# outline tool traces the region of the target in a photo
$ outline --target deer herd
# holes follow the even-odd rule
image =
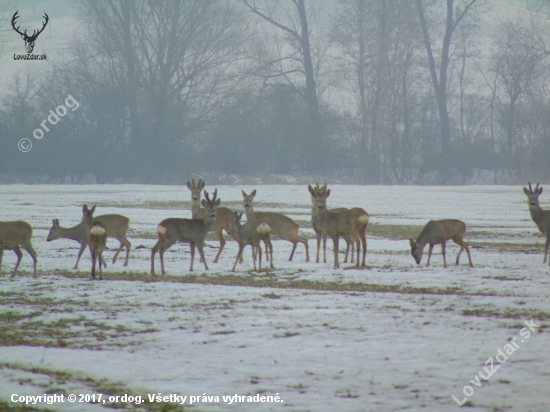
[[[266,258],[273,269],[273,248],[271,234],[294,244],[288,261],[292,261],[298,243],[304,244],[306,262],[310,261],[308,239],[298,233],[299,226],[290,218],[280,213],[254,211],[253,203],[256,190],[248,194],[242,190],[244,211],[247,223],[241,224],[242,213],[220,206],[221,199],[217,197],[217,188],[211,197],[204,188],[205,184],[201,179],[196,185],[193,179],[187,186],[191,192],[192,218],[166,218],[155,227],[158,239],[151,252],[151,274],[155,277],[154,260],[157,251],[160,257],[161,273],[165,275],[164,254],[176,241],[189,243],[191,259],[189,271],[193,270],[195,248],[199,250],[200,260],[208,271],[208,267],[204,253],[204,243],[208,232],[213,231],[219,241],[220,245],[213,263],[217,263],[226,242],[223,235],[223,230],[238,242],[238,251],[232,270],[243,260],[243,251],[246,245],[251,245],[254,270],[262,271],[262,242],[265,248]],[[355,267],[364,266],[367,251],[366,230],[369,220],[369,214],[361,207],[328,209],[326,201],[331,192],[327,185],[321,186],[308,186],[312,204],[311,223],[317,239],[316,263],[319,263],[321,237],[323,241],[323,260],[326,264],[326,240],[329,236],[333,240],[334,267],[339,268],[339,238],[343,238],[347,245],[344,263],[348,261],[351,247],[351,264],[356,253]],[[106,265],[103,254],[108,236],[116,239],[121,243],[112,260],[114,265],[120,252],[126,247],[124,266],[128,265],[131,244],[125,236],[131,221],[126,217],[115,213],[94,217],[95,205],[90,208],[84,204],[82,222],[70,228],[61,228],[58,218],[53,220],[47,241],[63,238],[74,240],[81,244],[73,270],[77,268],[81,256],[88,245],[92,259],[91,277],[95,280],[96,264],[99,265],[99,279],[102,279],[102,270]],[[458,266],[461,253],[466,250],[471,268],[473,265],[468,245],[463,239],[466,229],[465,223],[454,218],[427,222],[416,240],[410,238],[411,254],[419,265],[425,246],[429,243],[428,267],[434,245],[441,244],[444,268],[446,266],[446,241],[452,240],[461,247],[455,260]],[[18,257],[10,278],[14,278],[22,258],[21,248],[27,251],[33,259],[33,277],[36,278],[37,257],[31,242],[32,227],[24,221],[0,222],[0,275],[3,251],[12,249]],[[538,183],[534,190],[529,181],[529,189],[524,188],[531,216],[540,231],[546,235],[545,251],[543,263],[546,263],[550,244],[550,210],[541,210],[538,199],[543,190]],[[200,200],[203,190],[205,199]],[[258,258],[258,270],[255,263]]]

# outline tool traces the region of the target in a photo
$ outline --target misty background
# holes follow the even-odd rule
[[[165,1],[101,0],[0,1],[0,183],[181,183],[199,175],[212,183],[226,181],[230,174],[268,179],[281,175],[373,184],[427,184],[522,183],[550,178],[550,0],[503,1],[498,0],[289,0]],[[47,54],[47,61],[14,60],[14,55],[26,54],[23,41],[10,25],[16,9],[19,13],[18,26],[31,32],[42,27],[44,11],[49,15],[48,25],[38,37],[33,54]],[[70,94],[81,105],[70,111],[38,139],[32,133]],[[22,154],[17,145],[23,137],[32,141],[32,150]]]

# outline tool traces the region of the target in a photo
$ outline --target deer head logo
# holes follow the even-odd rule
[[[32,53],[36,39],[46,26],[49,20],[48,14],[44,13],[45,21],[41,29],[37,31],[33,29],[33,34],[30,36],[27,35],[27,29],[23,32],[20,31],[20,26],[16,26],[16,21],[18,17],[18,11],[16,11],[12,18],[12,21],[11,21],[13,29],[18,33],[19,33],[25,42],[25,46],[28,54]]]

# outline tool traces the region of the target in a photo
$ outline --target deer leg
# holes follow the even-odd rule
[[[120,245],[113,258],[112,262],[113,266],[116,262],[117,258],[119,254],[122,250],[124,247],[124,245],[121,240],[117,238],[117,239],[120,243]]]
[[[30,245],[22,246],[24,250],[26,250],[30,255],[33,260],[33,278],[37,278],[36,271],[37,262],[36,253],[32,247],[32,245],[28,244]]]
[[[324,259],[324,263],[327,263],[326,256],[326,249],[327,237],[326,233],[323,232],[322,237],[323,235],[323,247]]]
[[[155,245],[152,249],[151,254],[151,273],[154,277],[155,276],[154,269],[154,258],[156,253],[163,242],[163,241],[159,236],[159,239]]]
[[[350,249],[350,241],[348,237],[344,237],[344,239],[346,243],[346,249],[345,258],[343,262],[343,263],[347,263],[349,251]],[[353,252],[351,257],[352,261],[351,263],[353,263]]]
[[[428,259],[426,267],[428,267],[430,262],[431,256],[433,249],[434,245],[432,244],[430,244],[429,249]]]
[[[82,242],[81,245],[80,249],[78,253],[77,260],[73,268],[74,269],[78,269],[79,259],[80,261],[81,256],[83,253],[87,245],[87,242]]]
[[[446,258],[445,254],[446,250],[446,242],[444,239],[441,243],[442,250],[442,254],[444,263],[444,268],[446,268],[447,267],[446,262]]]
[[[322,237],[321,231],[319,231],[313,224],[313,225],[312,225],[316,235],[317,244],[317,248],[316,263],[319,263],[320,245],[321,243],[321,235]]]
[[[270,250],[270,267],[273,268],[274,268],[273,261],[273,247],[271,242],[270,239],[267,239]]]
[[[334,266],[335,268],[339,268],[339,263],[338,258],[339,248],[338,250],[339,244],[339,237],[337,234],[336,236],[332,236],[334,253]]]
[[[128,261],[131,247],[131,244],[126,237],[123,240],[126,247],[126,252],[125,261],[123,265],[123,266],[127,266],[128,265]]]
[[[456,243],[456,244],[460,246],[460,249],[457,255],[456,261],[456,265],[459,265],[459,260],[462,253],[464,249],[464,243],[462,239],[458,236],[456,236],[451,239]]]
[[[195,243],[191,241],[190,244],[190,246],[191,262],[190,269],[188,270],[193,271],[193,265],[195,250]]]
[[[259,253],[259,267],[258,272],[261,272],[262,254],[262,252],[261,247],[259,241],[257,246]],[[268,251],[266,246],[266,256],[268,255]],[[265,247],[265,243],[264,241],[264,245]]]
[[[473,263],[472,262],[470,253],[469,249],[469,245],[465,242],[463,242],[463,246],[465,249],[467,253],[469,261],[470,267],[474,267]]]
[[[18,246],[16,246],[11,249],[16,253],[17,257],[17,261],[12,273],[10,277],[10,279],[14,278],[21,260],[22,258],[22,253]]]
[[[299,241],[301,241],[304,245],[306,249],[306,262],[308,262],[310,261],[309,250],[308,239],[305,237],[301,237]]]
[[[266,256],[266,261],[269,260],[268,249],[267,245],[264,239],[264,245]]]
[[[292,261],[294,253],[296,249],[297,245],[297,241],[293,240],[290,241],[293,243],[293,247],[290,255],[289,261]]]
[[[240,258],[242,258],[242,253],[244,248],[245,247],[240,244],[239,245],[239,250],[233,267],[232,270],[234,272],[238,261],[239,261]]]
[[[96,255],[94,251],[92,250],[91,249],[92,263],[92,268],[91,273],[92,279],[95,279],[95,275],[96,261]]]
[[[225,241],[223,234],[223,229],[221,229],[214,231],[214,232],[218,239],[220,244],[218,251],[214,260],[213,259],[213,263],[217,263],[220,255],[224,248],[226,242]],[[204,262],[202,256],[200,262]]]
[[[361,241],[358,236],[356,240],[355,239],[357,257],[356,266],[357,267],[361,266],[360,265],[360,261],[361,245]],[[354,242],[351,243],[354,244]],[[364,260],[363,261],[364,263]]]
[[[204,249],[204,243],[203,241],[200,241],[197,243],[197,247],[199,251],[201,257],[205,267],[205,270],[209,270],[206,260],[204,256],[204,252],[203,247]]]
[[[102,263],[103,259],[102,255],[102,251],[99,251],[98,255],[98,259],[99,271],[99,279],[102,280],[103,280],[102,275]]]
[[[547,257],[550,245],[550,232],[548,232],[547,235],[545,249],[545,253],[544,257],[543,264],[546,263],[547,259]],[[549,264],[550,266],[550,261]]]

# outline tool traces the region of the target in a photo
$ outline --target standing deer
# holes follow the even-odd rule
[[[238,240],[239,245],[239,249],[232,271],[234,271],[238,261],[242,256],[245,245],[251,245],[252,251],[252,255],[254,266],[254,270],[256,270],[256,256],[259,252],[259,267],[258,271],[261,271],[262,253],[260,241],[263,241],[266,246],[266,250],[271,250],[270,262],[273,269],[273,258],[272,247],[269,236],[271,229],[267,223],[257,220],[248,221],[242,226],[240,222],[243,213],[234,212],[230,228],[231,233],[235,235]]]
[[[33,278],[37,278],[36,271],[37,261],[36,254],[31,243],[32,231],[32,227],[27,222],[21,221],[13,221],[9,222],[0,222],[0,276],[1,274],[1,263],[4,249],[13,250],[17,256],[17,261],[12,273],[10,279],[14,278],[22,258],[22,253],[19,247],[20,246],[30,254],[33,260]]]
[[[271,233],[283,239],[293,243],[293,247],[289,259],[291,262],[298,242],[303,243],[306,249],[306,263],[310,260],[309,254],[308,241],[306,237],[300,236],[298,232],[299,226],[290,218],[280,213],[272,212],[255,212],[253,209],[253,200],[256,194],[256,190],[254,190],[248,195],[242,189],[243,203],[246,215],[248,221],[257,220],[265,222],[271,229]]]
[[[107,235],[107,229],[105,225],[97,220],[93,220],[91,225],[88,230],[89,236],[89,244],[92,260],[92,268],[91,273],[92,279],[95,279],[96,259],[99,266],[99,279],[102,280],[102,263],[103,261],[102,254],[105,249],[106,245]]]
[[[455,219],[446,219],[437,221],[429,221],[424,227],[417,240],[410,239],[411,253],[417,263],[420,264],[422,258],[423,250],[426,244],[430,244],[428,258],[426,267],[429,266],[431,256],[434,245],[440,243],[442,247],[442,252],[445,269],[447,267],[445,254],[446,250],[446,241],[451,239],[461,247],[456,259],[456,263],[458,266],[461,253],[465,249],[468,255],[470,267],[473,267],[468,245],[467,243],[463,241],[463,237],[466,231],[466,225],[463,221]]]
[[[115,238],[120,242],[120,246],[113,258],[112,264],[115,263],[120,252],[126,246],[126,256],[123,266],[127,266],[131,244],[125,236],[130,224],[130,220],[124,216],[116,214],[100,215],[92,219],[102,223],[105,227],[107,231],[107,237],[111,237]],[[51,228],[46,241],[51,241],[62,238],[74,240],[80,244],[80,248],[76,262],[73,269],[78,269],[78,264],[82,254],[88,244],[88,232],[83,223],[77,225],[70,228],[64,228],[60,226],[58,219],[53,219]],[[104,267],[106,267],[105,261],[103,260]]]
[[[223,235],[223,230],[234,237],[238,241],[235,235],[231,234],[229,229],[230,227],[233,214],[231,210],[225,207],[218,207],[216,215],[216,219],[210,230],[214,232],[219,241],[220,245],[218,252],[212,263],[217,263],[221,253],[224,248],[226,242]],[[201,192],[204,188],[205,182],[200,179],[196,185],[193,178],[191,182],[187,181],[187,188],[191,191],[192,199],[192,218],[195,219],[202,218],[205,213],[205,209],[201,208]]]
[[[217,195],[217,188],[213,194],[212,200],[210,200],[209,195],[206,191],[204,192],[206,200],[202,199],[202,204],[205,209],[205,212],[202,218],[191,219],[179,218],[169,218],[164,220],[157,225],[158,240],[152,250],[151,257],[151,273],[154,277],[154,258],[157,251],[159,251],[161,266],[161,271],[164,276],[165,273],[163,257],[165,251],[178,241],[186,242],[190,242],[191,260],[190,271],[192,271],[195,251],[195,246],[197,246],[206,270],[209,270],[203,252],[204,241],[207,233],[211,228],[216,218],[217,209],[220,203],[220,199],[216,199]]]
[[[319,219],[317,211],[317,207],[314,194],[321,190],[318,183],[315,188],[312,187],[310,191],[311,195],[312,209],[312,216],[311,221],[313,230],[316,234],[317,242],[317,250],[316,263],[319,263],[319,259],[320,243],[322,236],[323,244],[323,254],[324,262],[322,263],[327,263],[326,258],[326,250],[327,234],[323,232],[320,228]],[[344,239],[347,245],[345,258],[343,263],[347,263],[350,247],[351,243],[351,263],[354,263],[354,255],[355,243],[350,240],[348,236],[345,236]],[[350,209],[344,208],[336,208],[334,209],[329,209],[329,212],[340,212],[347,211]],[[324,187],[326,191],[326,183]]]
[[[534,192],[530,182],[529,183],[529,191],[524,186],[524,193],[527,195],[528,199],[529,210],[532,218],[541,233],[546,234],[545,253],[543,263],[546,263],[550,244],[550,210],[542,210],[539,204],[538,198],[544,189],[540,187],[538,182]]]
[[[317,191],[309,185],[308,188],[317,208],[317,213],[316,224],[318,228],[332,238],[334,251],[334,267],[339,269],[338,251],[339,253],[339,237],[348,237],[351,242],[356,242],[357,256],[356,266],[358,267],[360,262],[361,243],[363,247],[362,266],[365,266],[366,250],[366,229],[369,219],[368,213],[363,208],[353,208],[348,210],[338,211],[328,211],[326,204],[326,200],[330,195],[330,189],[326,189],[326,185]]]

